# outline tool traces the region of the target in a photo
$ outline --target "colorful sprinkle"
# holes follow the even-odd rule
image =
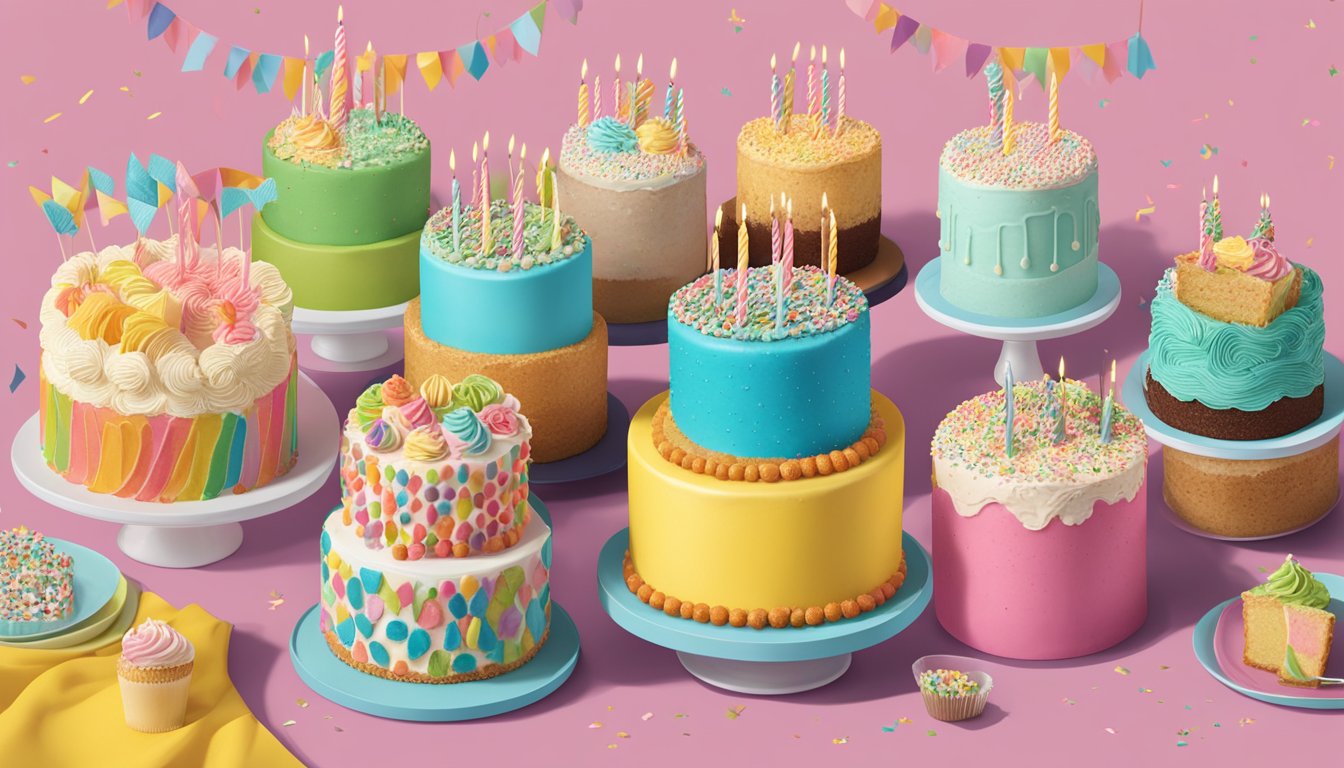
[[[991,127],[986,125],[973,127],[961,132],[947,142],[940,157],[940,168],[961,180],[998,188],[1023,189],[1052,189],[1074,184],[1097,169],[1097,156],[1089,141],[1072,131],[1062,130],[1058,141],[1050,142],[1048,125],[1024,122],[1013,127],[1014,149],[1008,155],[990,145]]]
[[[877,130],[865,122],[849,117],[843,118],[843,130],[837,133],[825,130],[817,137],[813,122],[800,115],[795,115],[785,132],[778,131],[770,117],[757,118],[745,124],[738,138],[739,153],[770,164],[803,169],[821,166],[827,167],[870,154],[880,147],[881,137]]]
[[[704,157],[693,142],[684,158],[679,152],[660,154],[645,153],[637,149],[627,152],[604,152],[593,149],[587,140],[586,129],[573,124],[566,133],[561,144],[560,167],[567,174],[607,182],[639,184],[661,180],[656,186],[663,186],[700,172],[704,165]]]
[[[0,530],[0,584],[6,585],[0,593],[0,621],[48,622],[65,618],[73,612],[73,565],[70,555],[57,553],[54,546],[43,534],[21,527],[13,530]]]
[[[918,682],[921,691],[943,697],[957,698],[977,695],[980,691],[979,683],[960,671],[941,669],[923,671],[919,677]]]
[[[483,257],[480,253],[481,241],[480,212],[478,207],[464,206],[460,213],[459,232],[460,252],[454,250],[451,207],[442,209],[429,218],[422,237],[422,245],[433,255],[447,262],[464,268],[504,272],[537,269],[562,262],[584,251],[587,246],[587,236],[572,218],[562,213],[560,250],[551,250],[553,226],[552,210],[527,202],[524,214],[523,249],[521,258],[515,258],[510,244],[513,210],[504,199],[494,199],[491,203],[490,213],[493,237],[493,251]]]
[[[786,309],[787,317],[781,328],[776,326],[775,267],[749,268],[748,276],[747,323],[738,325],[734,314],[733,293],[737,273],[735,269],[721,270],[723,298],[719,303],[713,300],[714,279],[712,274],[704,276],[678,290],[670,300],[670,310],[678,321],[708,336],[746,341],[764,341],[812,336],[830,332],[856,320],[869,309],[867,299],[859,288],[843,277],[836,278],[834,302],[827,302],[826,275],[815,266],[802,266],[793,270],[794,281]]]

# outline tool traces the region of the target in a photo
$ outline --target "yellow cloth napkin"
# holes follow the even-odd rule
[[[26,650],[0,646],[0,745],[6,745],[3,764],[65,766],[114,764],[120,766],[298,766],[302,765],[254,718],[228,677],[227,664],[231,625],[217,619],[195,604],[178,610],[153,593],[141,595],[135,623],[154,617],[170,624],[194,644],[196,655],[184,727],[167,733],[146,734],[133,731],[125,725],[116,670],[120,639],[94,652],[74,653],[58,650]]]

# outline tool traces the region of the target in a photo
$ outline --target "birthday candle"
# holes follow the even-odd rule
[[[1050,77],[1048,111],[1048,134],[1050,144],[1058,141],[1060,136],[1059,113],[1059,97],[1058,80],[1056,75],[1053,71]]]
[[[346,36],[343,24],[343,5],[338,10],[338,26],[335,34],[334,55],[332,66],[332,82],[330,95],[329,120],[333,129],[339,132],[345,130],[347,118],[347,63]]]
[[[1015,382],[1010,362],[1005,362],[1004,390],[1005,402],[1004,408],[1005,428],[1005,456],[1012,459],[1014,453],[1015,397],[1014,387]]]
[[[792,289],[794,262],[794,228],[792,216],[793,205],[791,199],[785,204],[786,217],[784,226],[782,268],[785,293],[790,293]]]
[[[1262,193],[1260,200],[1260,216],[1255,230],[1252,236],[1255,238],[1263,238],[1272,242],[1274,239],[1274,228],[1270,211],[1270,199],[1268,194]]]
[[[480,182],[481,192],[480,196],[481,242],[480,256],[485,257],[493,251],[490,186],[488,163],[489,131],[484,134],[482,143],[481,178]]]
[[[556,184],[556,174],[553,169],[550,174],[551,178],[552,215],[552,228],[551,251],[557,251],[561,248],[562,234],[560,210],[558,200],[558,187]]]
[[[1004,94],[1003,71],[998,61],[992,61],[986,66],[985,71],[990,103],[990,123],[991,127],[990,142],[991,149],[1001,151],[1003,145],[1004,127],[1002,118],[1004,107]]]
[[[620,54],[617,54],[615,61],[615,76],[613,84],[613,115],[619,120],[624,120],[624,106],[622,102],[622,95],[623,91],[620,74],[621,66]]]
[[[1203,238],[1209,231],[1207,192],[1207,188],[1203,188],[1202,193],[1200,207],[1199,241],[1201,249],[1203,245]]]
[[[821,203],[821,213],[819,233],[819,247],[818,268],[824,273],[826,269],[828,239],[827,234],[827,228],[829,224],[828,212],[829,208],[828,197],[827,193],[823,192]]]
[[[1002,150],[1005,155],[1011,153],[1014,145],[1013,132],[1013,118],[1015,95],[1015,82],[1010,72],[1004,70],[1005,88],[1005,98],[1003,120],[1003,145]]]
[[[819,103],[817,99],[817,84],[815,63],[816,57],[816,46],[810,46],[808,69],[807,102],[809,115],[815,115],[819,110]]]
[[[688,122],[686,117],[682,108],[682,98],[684,93],[684,89],[679,89],[678,94],[677,110],[678,120],[678,139],[679,153],[681,157],[686,157],[689,150],[688,127]]]
[[[837,137],[840,135],[843,121],[846,109],[846,89],[845,66],[845,51],[842,47],[840,54],[840,70],[838,86],[838,104],[835,128],[834,132]]]
[[[374,77],[374,99],[375,121],[376,125],[381,125],[381,118],[386,108],[385,64],[385,60],[379,56],[377,61],[376,70]]]
[[[1223,239],[1223,228],[1221,216],[1221,208],[1219,198],[1219,180],[1216,174],[1213,183],[1213,199],[1211,215],[1212,232],[1211,233],[1215,242],[1219,241]]]
[[[356,109],[362,106],[364,72],[365,70],[364,62],[372,53],[371,41],[366,42],[366,50],[363,57],[356,57],[355,74],[352,79],[352,103]]]
[[[538,201],[538,205],[543,207],[543,216],[549,208],[550,204],[550,191],[547,184],[550,171],[549,146],[544,151],[535,179]]]
[[[780,131],[788,132],[790,126],[794,102],[794,91],[796,64],[801,42],[795,44],[792,55],[790,70],[786,74],[783,91],[783,101],[781,110]]]
[[[770,201],[771,237],[771,261],[772,265],[778,265],[782,256],[782,235],[776,211],[774,199],[772,194]]]
[[[671,64],[669,78],[669,83],[666,90],[663,120],[672,120],[672,110],[674,99],[674,89],[677,67],[677,61],[675,57]]]
[[[631,127],[637,128],[647,117],[654,90],[653,82],[642,75],[643,56],[641,53],[637,60],[637,74],[634,95],[634,107],[631,122]]]
[[[736,317],[738,326],[745,326],[747,319],[749,252],[749,244],[746,205],[742,204],[738,225],[738,257],[736,279]]]
[[[830,107],[830,79],[828,63],[828,49],[823,44],[821,57],[822,65],[820,76],[820,119],[817,125],[817,136],[820,136],[822,129],[829,123]]]
[[[1113,359],[1111,366],[1110,385],[1102,407],[1100,423],[1100,443],[1109,444],[1112,439],[1112,435],[1114,400],[1114,389],[1116,377],[1116,363]]]
[[[308,36],[304,35],[304,58],[303,71],[301,79],[301,97],[300,102],[302,115],[306,116],[308,112],[309,49],[310,45]]]
[[[479,144],[473,141],[472,156],[472,182],[471,186],[472,194],[471,207],[476,208],[479,204],[479,195],[480,191],[478,158],[479,154]]]
[[[721,205],[716,211],[713,238],[711,244],[712,271],[713,277],[713,304],[716,314],[721,303],[722,287],[722,275],[720,269],[720,235],[723,217],[723,209]]]
[[[838,228],[836,224],[836,218],[833,210],[830,209],[828,230],[829,252],[827,285],[828,303],[834,304],[837,275],[838,258]]]
[[[771,117],[776,129],[779,130],[781,117],[780,106],[780,97],[781,93],[780,82],[777,72],[777,58],[772,53],[771,62],[772,77],[771,82]]]
[[[523,185],[526,151],[526,143],[521,148],[518,167],[513,190],[513,218],[512,247],[514,259],[522,259],[524,243],[524,225],[525,201]]]
[[[600,73],[595,74],[594,83],[592,91],[593,106],[592,113],[592,119],[595,120],[601,116],[602,106],[602,97]]]
[[[582,61],[581,72],[581,82],[578,91],[577,123],[581,127],[585,127],[589,124],[590,118],[589,91],[586,79],[588,64],[586,58]]]
[[[1064,442],[1067,436],[1067,427],[1066,423],[1067,413],[1067,382],[1065,374],[1065,367],[1064,358],[1061,356],[1059,368],[1059,382],[1056,391],[1058,399],[1058,412],[1057,419],[1054,424],[1054,436],[1053,443],[1058,444]]]

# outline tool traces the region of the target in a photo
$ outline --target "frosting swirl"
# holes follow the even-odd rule
[[[519,427],[518,415],[515,410],[502,403],[495,403],[487,406],[480,411],[479,416],[480,420],[488,429],[492,435],[503,437],[511,437],[517,434]]]
[[[1250,268],[1246,270],[1248,274],[1270,282],[1274,282],[1288,275],[1292,270],[1292,264],[1279,253],[1273,241],[1267,238],[1254,238],[1249,243],[1254,255]]]
[[[420,388],[420,395],[440,419],[446,412],[452,404],[454,386],[451,381],[441,374],[432,374],[422,384]]]
[[[410,401],[416,394],[407,381],[399,375],[394,375],[382,385],[382,397],[385,404],[392,406],[400,406]]]
[[[362,393],[358,397],[356,401],[355,414],[356,420],[362,429],[368,430],[374,421],[380,418],[383,409],[386,404],[383,399],[382,393],[383,383],[376,383],[371,385]]]
[[[401,405],[399,409],[412,429],[434,424],[437,420],[433,411],[422,396],[417,395],[409,401]]]
[[[1289,554],[1282,565],[1265,582],[1248,591],[1254,595],[1273,597],[1285,603],[1320,609],[1325,609],[1330,601],[1330,593],[1323,583]]]
[[[473,410],[467,407],[459,407],[447,414],[442,421],[443,429],[456,439],[464,455],[478,455],[488,451],[492,443],[491,433]]]
[[[440,459],[448,454],[448,445],[442,430],[436,425],[418,426],[407,435],[405,449],[405,457],[413,461],[428,462]]]
[[[162,668],[179,666],[194,661],[194,647],[183,635],[167,624],[151,617],[138,626],[127,631],[122,640],[121,660],[131,665],[144,668]]]
[[[610,116],[604,116],[592,122],[588,129],[587,138],[589,146],[596,151],[611,153],[628,153],[636,151],[639,146],[639,140],[634,130],[624,123]]]
[[[394,451],[402,444],[401,429],[395,424],[379,418],[375,418],[369,426],[364,439],[369,448],[376,452],[383,453]]]
[[[659,118],[653,118],[642,123],[635,131],[637,137],[639,150],[647,154],[669,154],[676,150],[679,142],[678,133],[670,121]]]
[[[453,388],[452,409],[467,408],[475,412],[480,412],[488,405],[500,402],[504,394],[501,386],[492,379],[481,374],[471,374],[466,377]]]
[[[1239,236],[1232,236],[1220,240],[1213,245],[1213,252],[1217,259],[1218,265],[1244,272],[1250,268],[1253,262],[1254,252],[1245,239]]]

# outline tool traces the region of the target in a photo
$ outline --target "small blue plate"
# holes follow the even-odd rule
[[[1222,617],[1240,601],[1239,595],[1219,604],[1202,617],[1196,625],[1193,634],[1193,647],[1200,664],[1216,679],[1228,687],[1244,695],[1273,704],[1308,709],[1344,709],[1344,687],[1336,686],[1317,689],[1298,689],[1278,685],[1272,673],[1246,668],[1227,670],[1220,662],[1217,646],[1220,638],[1229,643],[1242,638],[1241,632],[1237,630],[1235,639],[1226,635],[1230,630],[1220,627],[1220,622],[1229,623]],[[1333,596],[1344,596],[1344,577],[1335,574],[1316,572],[1315,577],[1324,584]],[[1340,662],[1333,657],[1344,652],[1344,643],[1337,639],[1334,645],[1329,673],[1339,674]],[[1337,615],[1337,625],[1344,619],[1344,604],[1339,597],[1333,597],[1328,609]],[[1239,625],[1240,613],[1234,617]],[[1289,693],[1297,689],[1303,693]],[[1335,638],[1342,638],[1338,631]]]
[[[713,658],[757,662],[803,661],[834,657],[871,647],[898,634],[917,619],[930,602],[933,588],[929,555],[909,532],[902,534],[907,568],[906,580],[893,597],[877,608],[852,619],[803,628],[772,629],[761,631],[702,623],[671,616],[651,608],[629,591],[622,577],[622,564],[629,542],[628,528],[615,533],[601,549],[598,565],[599,598],[605,610],[618,625],[635,636],[666,648]]]
[[[89,548],[61,539],[47,537],[58,552],[72,556],[74,575],[74,610],[70,616],[55,622],[34,622],[0,621],[0,638],[9,641],[30,641],[53,637],[92,617],[111,600],[117,591],[121,576],[119,569],[105,556]]]
[[[620,400],[609,392],[607,398],[607,430],[597,444],[583,453],[558,461],[532,464],[529,469],[529,482],[536,485],[555,484],[589,479],[611,473],[625,467],[627,459],[627,432],[630,421],[629,411]]]

